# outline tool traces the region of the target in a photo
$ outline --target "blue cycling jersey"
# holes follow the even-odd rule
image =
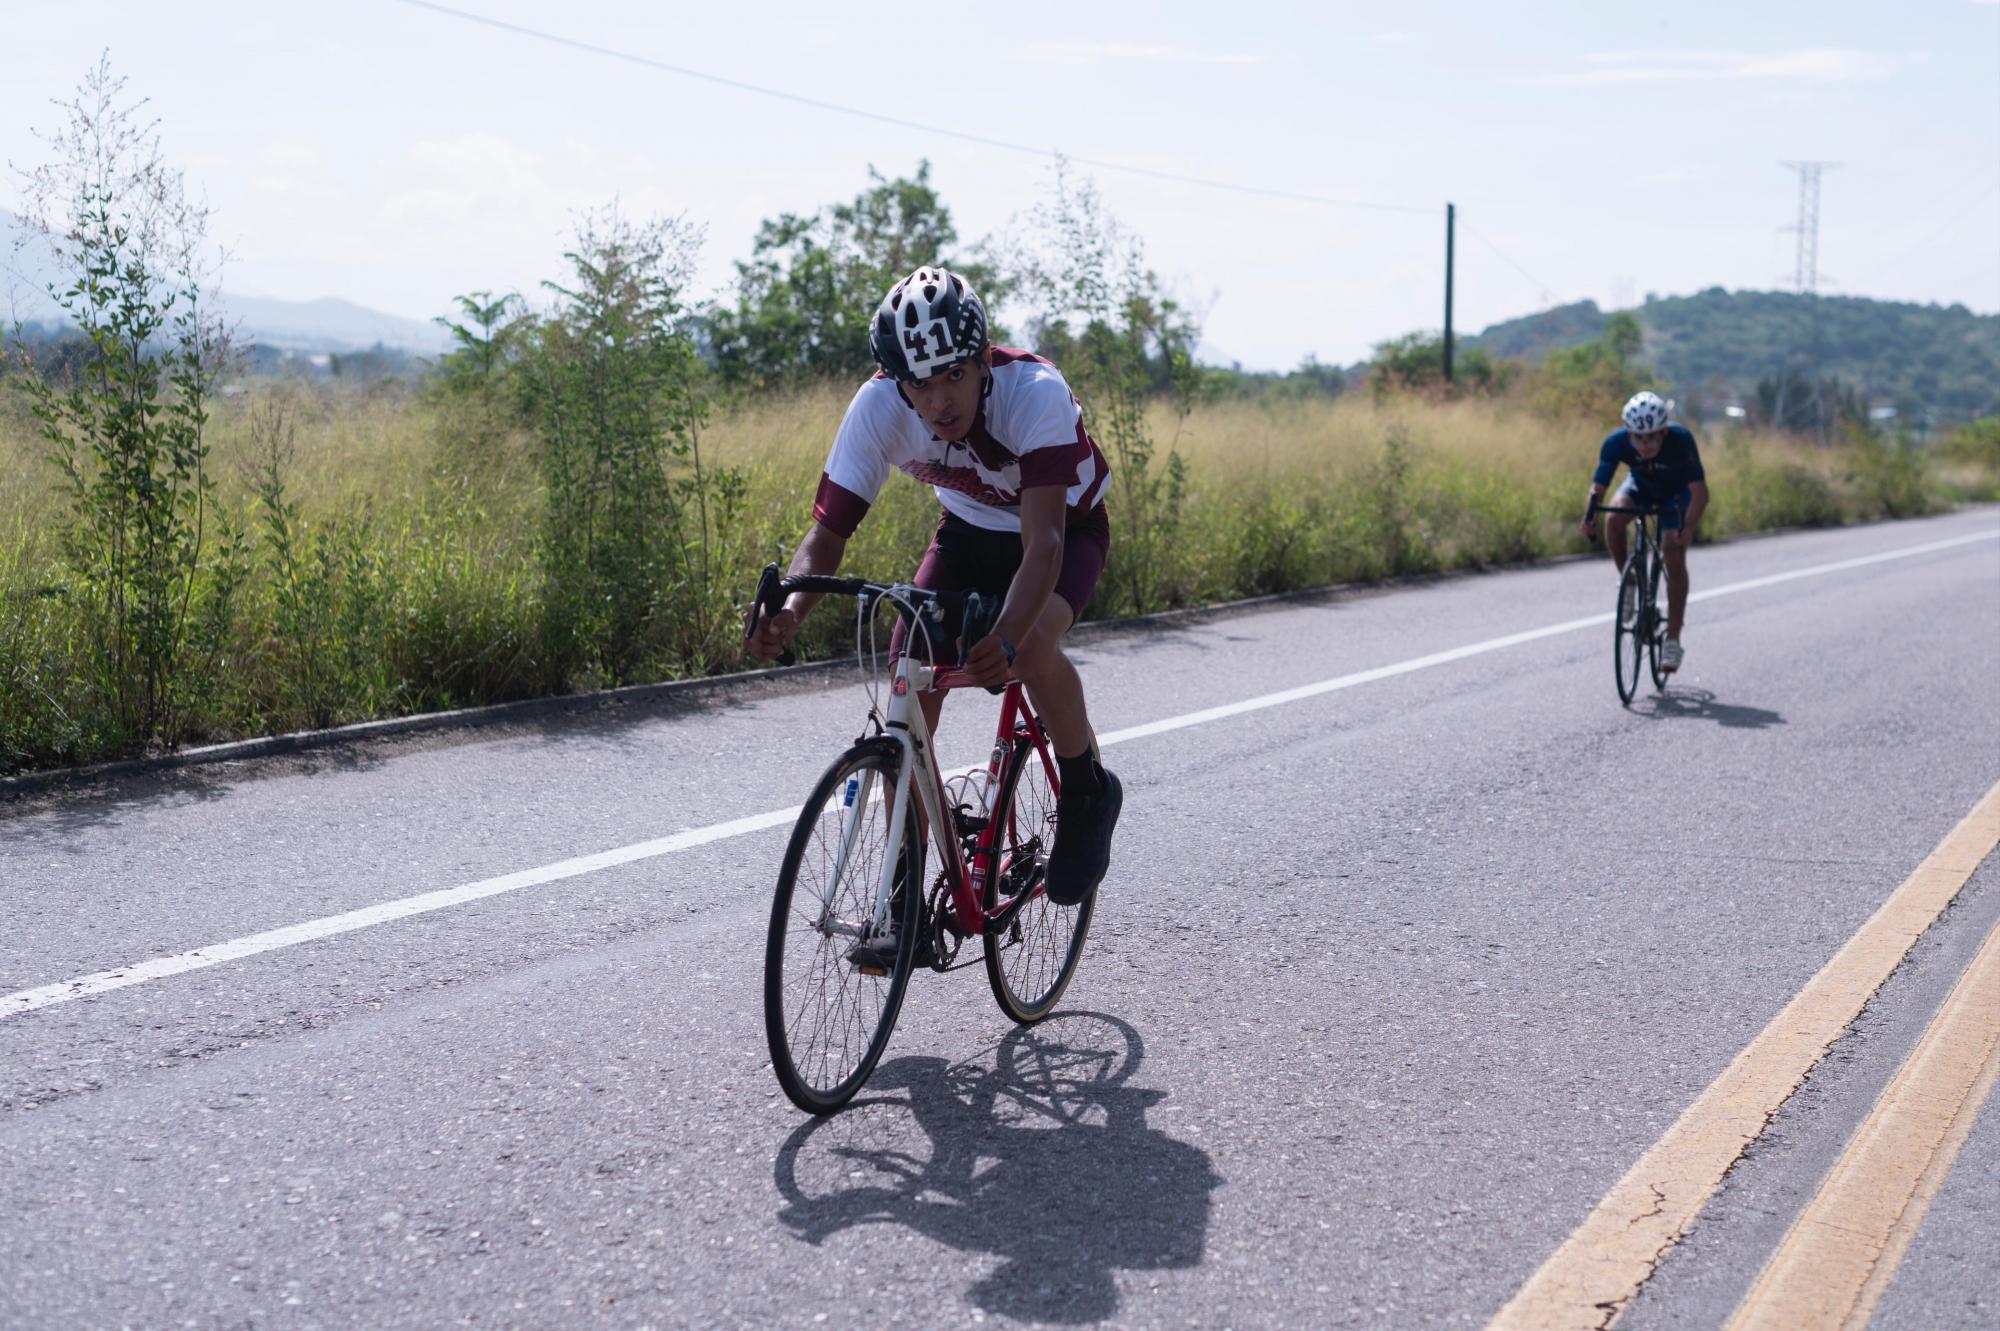
[[[1661,449],[1650,459],[1641,459],[1625,428],[1608,435],[1602,446],[1594,480],[1597,485],[1608,485],[1621,462],[1628,468],[1632,480],[1643,496],[1650,498],[1664,498],[1705,479],[1695,439],[1690,431],[1680,425],[1668,425]]]

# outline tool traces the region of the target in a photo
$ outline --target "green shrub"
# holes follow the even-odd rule
[[[1943,470],[1942,483],[1951,497],[1962,500],[1991,502],[2000,499],[2000,417],[1987,417],[1966,423],[1954,429],[1936,445],[1935,452]]]
[[[716,559],[741,508],[742,477],[704,464],[699,443],[705,412],[692,319],[681,295],[694,270],[700,235],[673,219],[633,225],[611,210],[585,218],[569,258],[573,273],[570,287],[550,286],[560,299],[556,311],[516,329],[523,356],[517,372],[538,436],[544,498],[540,559],[543,582],[542,668],[560,683],[622,682],[712,659],[721,629],[717,609],[726,578]]]
[[[1860,517],[1894,518],[1916,516],[1935,511],[1942,502],[1933,489],[1930,474],[1921,452],[1907,441],[1885,439],[1873,432],[1853,431],[1844,445]]]
[[[68,576],[55,586],[75,616],[75,666],[87,674],[107,727],[99,741],[117,750],[176,744],[207,722],[247,565],[246,542],[215,503],[215,482],[207,467],[210,394],[222,360],[219,328],[204,304],[200,269],[206,214],[186,200],[179,175],[164,163],[154,131],[137,118],[138,105],[121,104],[122,85],[101,62],[86,79],[64,125],[48,138],[56,159],[28,174],[26,221],[43,235],[63,275],[49,291],[89,346],[84,361],[67,380],[51,380],[29,363],[15,376],[61,481],[60,548]]]
[[[1058,164],[1049,195],[1032,214],[1032,228],[1044,248],[1027,259],[1018,285],[1038,306],[1039,342],[1063,345],[1059,364],[1082,405],[1085,425],[1107,456],[1112,478],[1105,500],[1120,519],[1097,596],[1105,614],[1137,614],[1184,602],[1188,583],[1181,532],[1189,485],[1185,461],[1171,444],[1162,455],[1148,416],[1155,365],[1166,366],[1166,395],[1184,420],[1200,381],[1188,352],[1196,339],[1191,321],[1161,294],[1156,276],[1144,267],[1142,242],[1110,213],[1092,183],[1073,180],[1066,164]]]
[[[1751,531],[1837,525],[1847,520],[1846,510],[1833,483],[1823,471],[1793,459],[1760,460],[1745,436],[1730,436],[1715,456],[1721,467],[1711,466],[1712,517],[1704,522],[1712,535],[1721,536]]]
[[[1608,317],[1600,337],[1591,342],[1549,351],[1544,358],[1535,400],[1542,411],[1551,416],[1581,416],[1593,419],[1615,420],[1622,405],[1633,394],[1654,384],[1653,374],[1636,359],[1643,345],[1643,328],[1635,314],[1623,310]]]
[[[84,645],[76,640],[79,623],[66,601],[59,571],[43,555],[33,531],[22,521],[0,541],[0,772],[55,766],[87,760],[103,749],[106,722],[98,697],[73,666]]]
[[[379,645],[409,709],[419,712],[510,701],[562,690],[568,680],[539,656],[545,641],[545,580],[534,562],[534,547],[465,496],[441,496],[426,501],[399,533],[388,556],[395,593],[385,640]]]

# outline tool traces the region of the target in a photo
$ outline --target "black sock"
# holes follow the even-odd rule
[[[1086,748],[1084,752],[1073,757],[1066,757],[1058,753],[1056,758],[1062,790],[1066,795],[1072,792],[1094,799],[1101,793],[1102,787],[1098,766],[1090,749]]]

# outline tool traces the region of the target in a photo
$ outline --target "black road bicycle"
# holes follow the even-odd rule
[[[1592,500],[1588,514],[1627,514],[1639,519],[1629,527],[1630,548],[1621,573],[1614,623],[1614,662],[1615,678],[1621,703],[1629,705],[1637,692],[1643,655],[1656,690],[1664,690],[1668,672],[1661,668],[1661,655],[1668,621],[1659,597],[1664,569],[1661,551],[1659,520],[1662,510],[1659,505],[1605,505]]]

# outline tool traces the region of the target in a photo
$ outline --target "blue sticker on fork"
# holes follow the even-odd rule
[[[843,807],[852,807],[857,797],[860,781],[858,776],[851,777],[846,785],[843,801]]]

